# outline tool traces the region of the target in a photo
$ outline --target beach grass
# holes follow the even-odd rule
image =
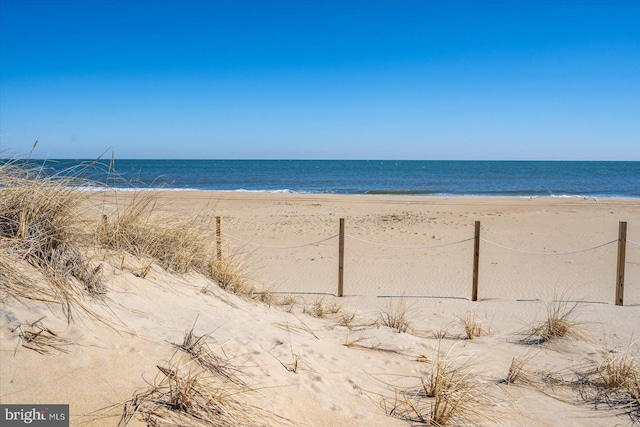
[[[34,298],[33,292],[26,289],[29,275],[9,266],[14,261],[24,261],[45,277],[50,286],[50,292],[44,295],[43,299],[53,299],[61,304],[69,323],[73,317],[72,308],[82,306],[82,299],[87,296],[98,296],[105,292],[100,265],[93,262],[87,256],[86,222],[79,212],[80,203],[84,200],[84,194],[75,186],[77,177],[61,176],[47,177],[38,169],[30,168],[28,164],[18,164],[14,162],[5,162],[0,165],[0,244],[4,253],[0,259],[4,273],[14,275],[19,281],[10,288],[4,286],[4,292],[13,292],[13,296]]]
[[[475,338],[485,334],[488,332],[488,328],[478,319],[476,314],[471,312],[467,312],[464,318],[460,320],[464,328],[465,334],[468,340],[472,340]]]
[[[226,427],[239,426],[291,425],[288,421],[251,402],[256,392],[246,384],[242,374],[242,367],[235,366],[220,346],[210,345],[211,335],[196,335],[194,331],[195,326],[187,331],[181,344],[174,344],[183,354],[176,353],[165,363],[156,365],[158,373],[149,387],[135,392],[132,398],[119,405],[122,409],[118,426],[128,426],[135,418],[149,425],[169,425],[214,426]]]
[[[324,318],[330,315],[338,313],[342,310],[342,305],[334,302],[329,302],[326,297],[322,296],[314,300],[310,306],[305,305],[304,312],[312,316],[319,318]]]
[[[102,275],[113,276],[108,263],[116,259],[121,270],[156,281],[172,298],[175,275],[162,276],[161,269],[179,274],[194,273],[196,286],[219,288],[268,305],[282,305],[291,313],[298,304],[304,313],[333,323],[310,319],[312,326],[320,328],[322,340],[300,319],[301,326],[288,324],[294,316],[286,314],[286,322],[272,322],[273,326],[285,325],[289,338],[291,363],[280,363],[303,380],[311,367],[319,371],[327,367],[312,366],[313,353],[295,352],[289,331],[303,331],[326,346],[317,351],[331,351],[329,339],[336,325],[348,328],[344,347],[384,353],[388,363],[406,363],[407,356],[420,364],[410,373],[421,372],[411,388],[398,389],[388,414],[414,424],[439,425],[474,425],[487,419],[486,382],[467,364],[440,356],[428,357],[421,353],[430,340],[411,323],[405,299],[390,300],[387,308],[372,315],[373,320],[365,324],[355,310],[348,310],[330,297],[319,297],[308,305],[298,297],[287,295],[280,304],[269,288],[259,293],[246,265],[234,254],[217,257],[211,216],[196,214],[173,214],[164,210],[152,192],[132,193],[133,203],[119,204],[91,222],[86,220],[86,193],[75,189],[68,178],[44,178],[38,171],[24,170],[9,163],[0,166],[0,301],[39,301],[62,306],[69,322],[74,306],[87,311],[86,298],[98,298],[108,291]],[[153,361],[150,365],[158,374],[148,389],[137,392],[123,406],[121,426],[136,420],[152,425],[272,425],[288,423],[252,403],[252,391],[240,365],[223,350],[210,334],[197,334],[194,325],[179,342],[172,345],[179,350],[168,362]],[[529,369],[530,355],[513,357],[503,383],[543,388],[545,396],[553,396],[555,387],[572,393],[573,405],[577,389],[579,399],[599,410],[605,407],[630,418],[634,424],[640,421],[640,377],[638,361],[628,352],[621,356],[612,352],[603,362],[573,370],[563,378],[551,372],[535,372],[535,378]],[[72,343],[43,317],[33,322],[40,314],[18,320],[7,314],[8,330],[17,337],[16,348],[26,348],[28,356],[55,355],[66,357]],[[547,305],[546,319],[530,326],[520,343],[530,345],[544,344],[565,338],[588,339],[578,318],[579,303],[556,301]],[[489,327],[472,312],[467,312],[464,318],[456,318],[449,311],[453,324],[458,321],[453,338],[465,338],[457,331],[461,322],[467,340],[486,335]],[[136,283],[127,292],[138,292],[139,281],[122,274],[119,278]],[[95,242],[107,256],[102,260],[86,255],[96,253]],[[439,340],[451,334],[446,327],[432,333]],[[408,345],[416,346],[417,359],[402,350]],[[366,335],[348,338],[353,329],[367,329]],[[460,342],[460,347],[476,348],[484,342]],[[211,314],[217,306],[212,304],[200,312]],[[382,341],[391,335],[401,343]],[[375,332],[381,324],[393,329]],[[411,332],[416,336],[399,335],[395,332]],[[260,349],[251,355],[259,361]],[[269,318],[270,314],[256,310],[259,315]]]
[[[44,325],[43,321],[44,317],[35,321],[27,324],[20,323],[10,331],[18,333],[21,343],[21,347],[35,351],[40,354],[61,353],[67,353],[70,351],[66,348],[73,342],[60,336]]]
[[[383,309],[379,316],[380,323],[384,326],[386,326],[396,330],[400,333],[407,332],[412,325],[407,317],[408,312],[405,299],[401,297],[395,305],[391,300],[384,311]]]
[[[576,381],[580,398],[593,406],[595,410],[606,408],[613,411],[617,414],[628,416],[633,424],[640,423],[640,362],[633,358],[628,350],[623,353],[610,355],[600,362],[577,372],[578,380]]]
[[[547,305],[546,319],[531,326],[521,341],[522,344],[533,345],[537,345],[564,338],[572,338],[580,340],[586,340],[586,336],[582,329],[582,324],[576,320],[579,313],[579,307],[578,303],[572,303],[555,300]]]
[[[532,384],[535,380],[532,374],[528,371],[527,367],[529,363],[534,357],[530,354],[525,354],[527,355],[513,357],[506,376],[503,381],[508,385],[516,384],[527,385]]]
[[[259,418],[264,411],[243,401],[239,398],[241,391],[231,384],[226,384],[202,368],[189,367],[175,362],[170,362],[165,366],[157,365],[159,373],[151,387],[138,392],[128,401],[124,403],[119,426],[128,426],[135,416],[148,425],[177,425],[230,427],[241,425],[254,426],[265,425],[265,421]]]
[[[474,374],[471,366],[467,363],[463,363],[439,355],[433,359],[425,359],[424,363],[430,364],[430,369],[420,377],[418,386],[401,389],[397,390],[389,415],[402,419],[412,424],[435,426],[458,425],[475,425],[488,419],[488,401],[486,393],[486,384]]]
[[[210,248],[207,239],[209,233],[202,233],[205,227],[204,218],[191,218],[185,215],[169,215],[163,213],[158,203],[156,193],[135,193],[132,201],[119,209],[111,215],[104,215],[96,230],[96,236],[98,243],[109,249],[129,253],[139,258],[147,257],[152,259],[167,270],[179,273],[185,273],[194,268],[201,269],[210,262]]]
[[[144,278],[151,267],[151,263],[157,263],[166,270],[181,274],[193,271],[198,272],[219,285],[222,289],[241,295],[245,295],[269,304],[275,302],[272,293],[267,290],[259,294],[255,293],[255,285],[251,282],[247,266],[231,254],[218,259],[215,244],[216,240],[212,216],[199,214],[172,214],[165,212],[154,193],[136,193],[131,201],[108,215],[104,215],[96,228],[96,240],[104,248],[120,253],[128,253],[143,261],[143,267],[137,275]]]

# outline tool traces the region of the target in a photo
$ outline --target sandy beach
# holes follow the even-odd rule
[[[79,314],[70,324],[57,304],[3,297],[0,312],[0,403],[69,403],[72,425],[118,425],[125,401],[160,379],[159,364],[195,370],[195,363],[179,348],[188,330],[207,339],[209,352],[229,362],[242,379],[248,404],[269,412],[262,425],[328,426],[363,425],[376,426],[411,425],[411,416],[399,416],[408,406],[409,394],[441,359],[462,367],[479,392],[468,424],[518,426],[567,426],[631,424],[633,418],[614,408],[579,398],[572,375],[586,366],[598,365],[610,358],[627,356],[639,364],[638,327],[640,323],[640,245],[640,199],[354,196],[193,191],[156,192],[158,209],[175,215],[199,213],[221,218],[222,255],[242,264],[256,289],[253,299],[226,292],[195,272],[176,274],[153,264],[143,276],[120,261],[90,249],[95,263],[99,264],[107,287],[105,299],[85,302],[98,317]],[[522,338],[555,307],[575,308],[575,320],[583,339],[563,338],[537,345]],[[84,215],[97,223],[102,215],[112,216],[134,196],[131,192],[92,193]],[[38,320],[65,343],[42,354],[25,346],[19,332]],[[625,270],[624,307],[615,306],[619,221],[628,222]],[[471,301],[475,220],[481,223],[478,289],[478,301]],[[337,299],[339,219],[345,221],[344,296]],[[514,358],[524,360],[528,381],[508,383],[505,379]],[[380,319],[404,307],[406,324],[402,331],[385,325]],[[478,336],[468,339],[462,321],[466,316],[476,320]],[[266,291],[275,297],[264,304],[254,296]],[[129,425],[147,425],[136,414]]]

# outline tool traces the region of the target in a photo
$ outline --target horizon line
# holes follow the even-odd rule
[[[640,159],[635,160],[607,159],[404,159],[388,159],[383,158],[361,159],[355,159],[345,158],[341,159],[321,158],[316,159],[312,158],[167,158],[163,157],[153,158],[132,157],[122,158],[114,157],[113,160],[140,161],[246,161],[319,161],[323,162],[336,161],[360,161],[365,162],[378,161],[391,162],[395,161],[408,162],[481,162],[640,162]],[[49,161],[65,160],[80,161],[111,161],[111,158],[101,156],[93,158],[63,157],[53,157],[49,158],[37,157],[0,157],[0,160],[26,160]]]

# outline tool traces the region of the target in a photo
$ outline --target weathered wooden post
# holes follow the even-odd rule
[[[340,218],[339,233],[339,255],[338,278],[338,292],[337,296],[342,298],[343,294],[343,284],[344,262],[344,226],[345,228],[344,222],[344,218]]]
[[[616,287],[616,305],[623,306],[624,298],[624,283],[625,271],[626,245],[627,223],[621,221],[619,224],[618,251],[617,264]]]
[[[222,260],[222,251],[221,230],[221,218],[220,216],[216,216],[216,246],[217,250],[216,252],[217,256],[217,260],[220,261]]]
[[[474,246],[473,269],[472,297],[472,301],[477,301],[478,296],[479,258],[480,236],[480,221],[475,221],[474,238]]]

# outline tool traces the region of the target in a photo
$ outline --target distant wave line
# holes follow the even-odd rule
[[[467,192],[446,192],[439,190],[356,190],[352,189],[342,190],[294,190],[286,188],[280,189],[224,189],[212,187],[203,187],[137,186],[111,185],[93,185],[71,186],[82,191],[165,191],[169,192],[194,191],[212,191],[226,193],[254,193],[322,195],[327,194],[332,195],[381,196],[385,195],[392,196],[425,196],[448,197],[508,197],[531,198],[549,197],[554,198],[569,198],[597,200],[599,198],[640,198],[640,194],[567,194],[556,194],[544,192],[502,191],[478,192],[473,191]]]

